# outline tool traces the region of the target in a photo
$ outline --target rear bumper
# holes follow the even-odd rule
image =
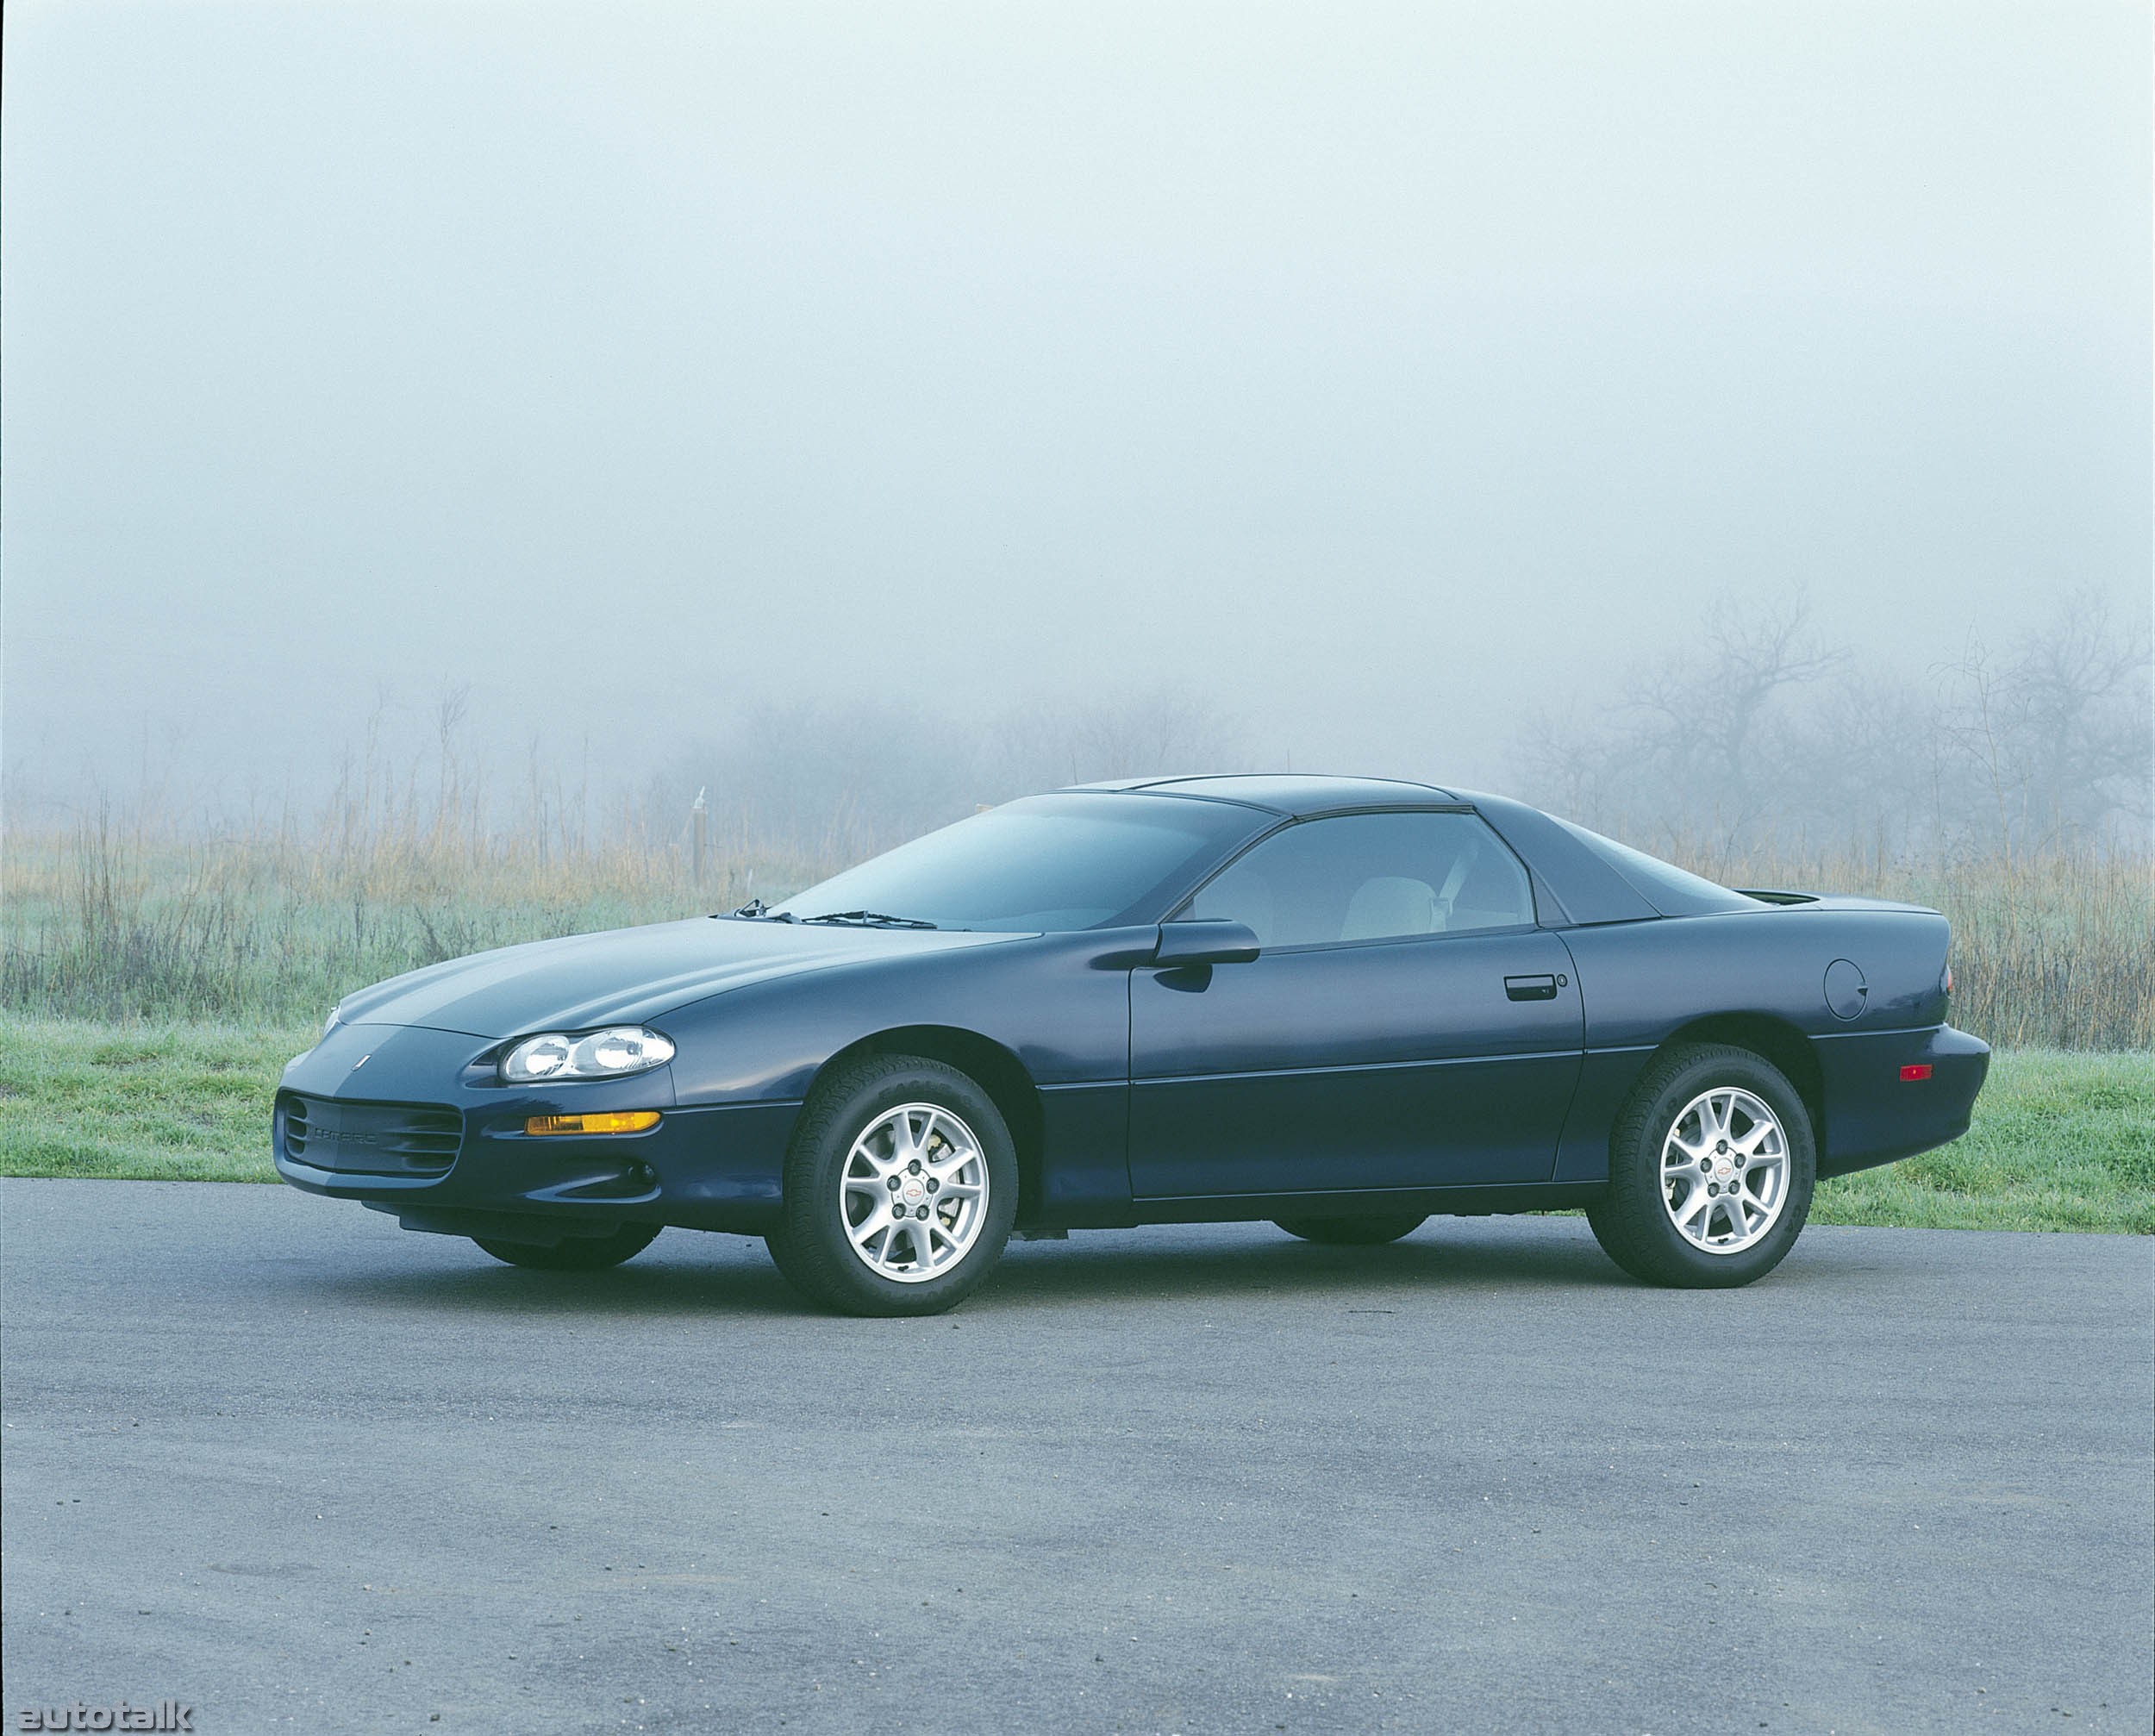
[[[1837,1037],[1816,1042],[1824,1097],[1825,1127],[1817,1172],[1826,1177],[1883,1165],[1945,1145],[1967,1131],[1975,1101],[1986,1077],[1991,1051],[1987,1044],[1948,1025],[1924,1030]],[[1904,1071],[1929,1068],[1927,1077],[1903,1077]]]

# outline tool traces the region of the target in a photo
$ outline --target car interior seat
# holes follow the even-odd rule
[[[1406,877],[1382,876],[1367,880],[1351,896],[1340,938],[1347,940],[1432,934],[1441,927],[1439,896],[1427,882]]]

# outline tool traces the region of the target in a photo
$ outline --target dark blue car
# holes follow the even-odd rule
[[[1370,1245],[1404,1237],[1428,1216],[1583,1207],[1603,1249],[1642,1280],[1692,1287],[1745,1284],[1775,1267],[1805,1222],[1815,1181],[1932,1148],[1966,1129],[1989,1049],[1948,1025],[1948,925],[1935,911],[1869,898],[1728,890],[1513,801],[1399,782],[1237,775],[1096,785],[1008,803],[878,857],[771,908],[512,947],[421,970],[347,997],[315,1047],[286,1068],[273,1113],[276,1165],[292,1184],[395,1214],[407,1228],[459,1235],[516,1265],[590,1270],[629,1259],[665,1225],[762,1235],[780,1270],[809,1298],[849,1313],[919,1314],[948,1308],[983,1281],[1010,1235],[1166,1221],[1265,1219],[1314,1242]]]

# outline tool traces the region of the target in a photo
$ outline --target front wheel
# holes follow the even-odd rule
[[[971,1078],[943,1063],[908,1056],[874,1056],[853,1064],[821,1084],[803,1113],[786,1160],[780,1224],[765,1240],[783,1276],[809,1298],[840,1313],[875,1316],[928,1314],[950,1308],[984,1282],[1008,1240],[1017,1207],[1017,1166],[1011,1136],[992,1098]]]
[[[1603,1199],[1588,1208],[1589,1223],[1603,1250],[1624,1270],[1648,1283],[1682,1288],[1735,1287],[1749,1283],[1774,1269],[1793,1245],[1808,1216],[1815,1177],[1815,1150],[1809,1112],[1784,1075],[1758,1054],[1729,1046],[1697,1046],[1673,1051],[1651,1065],[1620,1116],[1611,1139],[1609,1188]]]
[[[604,1236],[568,1236],[557,1245],[538,1245],[474,1237],[475,1245],[498,1260],[522,1267],[554,1271],[597,1271],[621,1265],[638,1254],[657,1237],[661,1226],[629,1223]]]
[[[1274,1221],[1277,1227],[1295,1237],[1321,1245],[1367,1246],[1384,1245],[1402,1239],[1421,1227],[1428,1215],[1400,1213],[1342,1217],[1297,1218]]]

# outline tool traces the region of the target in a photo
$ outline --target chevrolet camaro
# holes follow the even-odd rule
[[[760,1235],[785,1278],[822,1306],[863,1314],[925,1314],[951,1307],[984,1279],[1010,1238],[1149,1223],[1257,1219],[1312,1242],[1370,1246],[1405,1237],[1430,1215],[1583,1208],[1603,1250],[1638,1279],[1690,1288],[1746,1284],[1777,1265],[1804,1225],[1815,1182],[1935,1147],[1966,1129],[1989,1051],[1949,1024],[1948,924],[1933,910],[1866,897],[1726,888],[1515,801],[1404,782],[1252,774],[1125,781],[1016,800],[919,839],[783,900],[719,915],[512,946],[422,969],[347,996],[315,1046],[285,1068],[272,1112],[275,1165],[292,1185],[395,1215],[406,1228],[460,1236],[515,1265],[586,1271],[628,1260],[667,1226]]]

